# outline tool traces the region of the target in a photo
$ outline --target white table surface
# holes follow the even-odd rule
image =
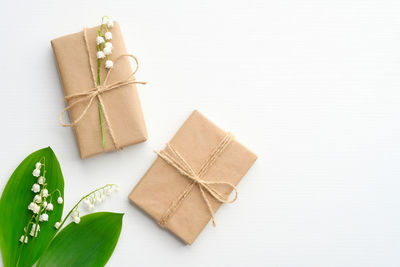
[[[69,209],[86,192],[109,182],[120,184],[121,190],[98,209],[125,213],[121,238],[107,266],[303,266],[307,267],[336,266],[400,266],[398,254],[400,247],[400,122],[400,2],[396,0],[276,1],[131,1],[53,1],[8,1],[2,1],[0,31],[1,40],[0,81],[1,115],[0,188],[2,192],[8,178],[22,159],[34,150],[50,145],[60,160],[65,180],[65,210]],[[259,159],[239,185],[239,200],[233,204],[223,206],[216,215],[217,227],[207,226],[193,246],[185,246],[128,202],[127,196],[156,157],[152,151],[168,141],[194,108],[198,109],[221,127],[234,133],[237,139],[259,155]],[[60,127],[57,117],[64,106],[61,87],[50,42],[54,38],[98,24],[102,15],[109,15],[119,21],[129,51],[139,58],[141,67],[136,77],[149,83],[139,89],[150,139],[145,143],[85,160],[80,159],[72,130]]]

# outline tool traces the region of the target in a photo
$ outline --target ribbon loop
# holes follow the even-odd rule
[[[203,199],[206,204],[211,216],[214,227],[215,225],[214,211],[213,211],[209,200],[206,194],[206,192],[217,201],[225,204],[234,202],[238,196],[238,189],[231,183],[223,181],[212,181],[203,179],[204,176],[220,155],[230,143],[234,137],[228,132],[226,135],[213,151],[205,163],[201,167],[199,172],[196,172],[192,167],[176,149],[171,144],[167,144],[165,149],[159,152],[155,151],[159,157],[163,159],[168,164],[175,168],[179,173],[188,178],[191,182],[186,187],[176,200],[172,202],[170,206],[159,221],[160,226],[165,227],[167,224],[169,219],[176,211],[189,194],[195,185],[198,186]],[[222,193],[213,187],[211,185],[220,185],[227,186],[230,190],[235,192],[234,198],[225,197]]]
[[[114,67],[121,58],[126,57],[130,57],[134,59],[136,67],[134,71],[125,79],[122,81],[125,81],[133,78],[134,80],[134,77],[133,77],[136,73],[138,71],[139,65],[138,59],[133,55],[131,54],[123,54],[119,56],[118,56],[114,62]],[[106,84],[111,73],[113,69],[112,67],[108,72],[104,81],[104,84]]]

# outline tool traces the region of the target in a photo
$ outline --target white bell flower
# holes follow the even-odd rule
[[[83,203],[87,209],[88,208],[91,207],[89,206],[93,204],[91,203],[90,199],[86,198],[87,199],[84,199]]]
[[[105,66],[108,70],[109,69],[113,68],[113,61],[112,60],[108,60],[105,62]]]
[[[105,47],[103,50],[104,54],[107,55],[111,55],[112,53],[112,49],[109,47]]]
[[[40,190],[40,185],[39,184],[35,184],[33,185],[31,190],[35,193],[38,193]]]
[[[109,196],[110,196],[112,192],[110,188],[107,188],[105,191],[106,195]]]
[[[106,42],[105,45],[106,49],[107,47],[112,49],[113,47],[113,46],[111,42]]]
[[[106,41],[107,40],[111,40],[112,38],[112,33],[108,31],[107,31],[104,36],[105,36]]]
[[[33,222],[31,230],[30,235],[33,236],[37,237],[38,233],[40,230],[40,225],[37,225],[37,229],[36,226],[36,224],[34,223]],[[36,233],[35,232],[36,229]]]
[[[79,217],[79,212],[76,210],[75,210],[71,212],[71,216],[72,218],[77,217]]]
[[[87,198],[84,200],[84,204],[86,208],[90,211],[91,210],[93,210],[94,206],[95,200],[93,201]]]
[[[44,183],[44,177],[42,176],[40,176],[37,181],[38,184],[41,185]]]
[[[56,222],[54,226],[56,229],[60,229],[58,228],[62,225],[61,224],[60,222]]]
[[[36,204],[35,205],[32,209],[32,212],[36,214],[38,214],[40,210],[40,206]]]
[[[59,198],[58,196],[57,202],[58,204],[62,204],[63,202],[63,200],[61,196]]]
[[[28,205],[28,210],[31,210],[33,213],[38,214],[40,210],[40,205],[39,207],[36,203],[32,202]]]
[[[43,213],[45,214],[41,214],[39,220],[40,222],[47,221],[48,221],[49,216],[47,215],[49,214]]]
[[[40,169],[34,169],[32,173],[33,176],[38,177],[40,176]]]
[[[47,201],[44,201],[43,204],[43,208],[47,208],[48,205]]]
[[[104,23],[106,23],[108,28],[112,28],[114,26],[114,22],[113,19],[109,18],[107,18],[106,22]]]
[[[99,196],[98,195],[95,199],[95,204],[97,205],[101,203],[102,203],[102,198]]]
[[[96,44],[99,45],[105,42],[104,38],[100,36],[97,36],[96,40]]]
[[[51,211],[53,211],[53,204],[52,203],[48,203],[46,207],[46,210]]]
[[[102,59],[105,58],[105,52],[101,51],[98,51],[97,54],[96,53],[98,59]]]
[[[42,191],[42,195],[45,199],[46,198],[49,196],[48,191],[47,189],[43,189]]]
[[[37,203],[41,203],[42,199],[42,197],[38,194],[36,195],[35,196],[33,200],[33,202]]]
[[[74,223],[79,224],[80,222],[80,217],[73,217],[72,219]]]
[[[19,240],[21,243],[25,242],[23,243],[28,243],[28,236],[25,236],[23,234]],[[25,241],[24,239],[25,237]]]
[[[40,169],[42,164],[39,162],[38,161],[35,165],[35,167],[36,169]]]

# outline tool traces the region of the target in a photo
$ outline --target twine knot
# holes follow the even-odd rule
[[[103,91],[104,93],[104,86],[102,85],[97,85],[96,88],[98,94],[102,93]]]
[[[217,201],[221,203],[232,203],[238,198],[238,190],[232,183],[221,181],[211,181],[203,178],[215,161],[230,143],[233,139],[232,134],[228,133],[216,147],[197,173],[193,168],[175,148],[171,144],[167,144],[165,150],[158,152],[156,151],[157,155],[161,158],[168,164],[175,168],[178,172],[191,181],[185,188],[175,201],[174,200],[158,222],[161,227],[166,227],[169,220],[189,194],[195,185],[198,186],[203,199],[206,204],[212,219],[212,224],[216,227],[214,215],[214,212],[207,197],[206,192]],[[234,199],[230,199],[226,197],[211,185],[223,185],[232,189],[235,193]]]

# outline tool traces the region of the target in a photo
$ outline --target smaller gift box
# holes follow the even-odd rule
[[[175,135],[162,151],[157,152],[158,157],[130,194],[129,199],[156,220],[160,226],[168,229],[188,244],[192,244],[211,218],[214,224],[214,214],[222,203],[229,203],[234,201],[237,196],[236,186],[256,160],[257,156],[234,139],[232,135],[222,130],[197,111],[194,111]],[[233,190],[236,194],[229,199]]]
[[[101,26],[85,29],[80,32],[64,36],[51,41],[65,95],[67,108],[62,112],[69,111],[71,124],[63,123],[63,116],[60,117],[60,121],[63,126],[74,127],[74,131],[82,159],[108,151],[118,149],[147,140],[147,134],[141,106],[136,86],[137,82],[133,76],[137,70],[132,71],[130,60],[134,59],[138,63],[136,58],[127,52],[119,25],[115,22],[112,28],[108,29],[110,35],[103,38],[101,46],[105,46],[104,39],[111,45],[112,53],[109,57],[111,65],[106,69],[104,61],[100,64],[97,57],[106,57],[107,53],[100,50],[97,36]],[[113,40],[107,41],[110,36]],[[100,75],[101,79],[97,80]]]

